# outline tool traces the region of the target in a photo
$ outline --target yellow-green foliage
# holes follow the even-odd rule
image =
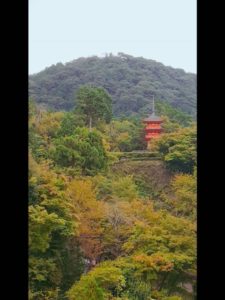
[[[124,176],[126,177],[115,178],[112,182],[112,187],[113,195],[118,198],[125,201],[131,201],[137,198],[138,197],[137,188],[133,180],[132,176]]]
[[[31,104],[29,115],[30,140],[29,169],[29,300],[57,300],[61,299],[80,300],[182,300],[188,293],[183,283],[190,283],[195,291],[196,261],[196,127],[180,128],[177,122],[183,115],[177,112],[175,120],[164,118],[164,133],[159,139],[154,141],[156,153],[131,152],[131,150],[143,149],[143,124],[134,119],[124,120],[114,120],[110,123],[111,116],[109,110],[105,116],[104,109],[96,110],[92,125],[96,127],[90,130],[86,126],[90,120],[91,112],[81,105],[85,103],[81,100],[80,115],[74,111],[66,113],[61,112],[55,113],[42,111]],[[162,161],[146,162],[136,162],[118,161],[123,157],[129,159],[149,159],[162,157]],[[194,298],[194,293],[189,293],[190,297]]]
[[[136,185],[133,179],[133,176],[128,175],[126,176],[110,176],[109,178],[102,176],[97,176],[97,177],[93,179],[97,188],[98,196],[100,199],[111,200],[127,201],[129,202],[133,200],[138,198],[138,190]]]
[[[166,134],[162,134],[160,138],[153,141],[154,149],[160,152],[163,156],[165,162],[169,169],[175,172],[193,173],[194,168],[196,165],[196,126],[194,125],[191,127],[185,128],[181,128],[174,132]]]
[[[120,269],[107,263],[103,263],[103,264],[97,267],[87,274],[82,276],[79,282],[74,285],[67,293],[69,300],[88,300],[115,299],[112,294],[113,291],[116,295],[121,291],[125,284],[125,280]]]

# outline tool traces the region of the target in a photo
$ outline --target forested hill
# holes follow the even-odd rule
[[[102,58],[96,56],[85,58],[80,58],[65,64],[59,63],[48,68],[36,74],[30,75],[29,82],[29,95],[39,104],[45,107],[55,110],[69,110],[73,108],[76,92],[80,86],[88,84],[105,88],[112,98],[113,102],[113,111],[115,116],[124,115],[130,115],[149,111],[149,106],[153,94],[156,100],[164,101],[181,110],[194,116],[196,115],[196,75],[191,73],[187,73],[183,70],[165,66],[161,63],[140,57],[134,57],[121,53],[116,56],[112,55],[108,55]]]

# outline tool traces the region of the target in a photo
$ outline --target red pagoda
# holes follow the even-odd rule
[[[151,115],[150,115],[142,121],[146,124],[145,129],[146,134],[145,135],[145,139],[147,142],[147,149],[150,150],[150,143],[151,139],[153,139],[159,137],[162,131],[161,125],[162,121],[163,120],[159,117],[155,115],[154,101],[154,97],[153,100],[153,111]]]

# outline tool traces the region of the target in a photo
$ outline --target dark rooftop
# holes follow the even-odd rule
[[[151,115],[143,120],[144,121],[162,121],[162,119],[154,114]]]

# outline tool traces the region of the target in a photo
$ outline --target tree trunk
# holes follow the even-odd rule
[[[163,277],[158,289],[160,292],[162,290],[164,283],[168,275],[168,273],[165,273],[165,275]]]
[[[168,291],[168,296],[170,296],[177,284],[177,280],[179,277],[179,273],[177,276],[176,275],[174,281],[173,279],[171,284],[170,282],[170,287]]]

